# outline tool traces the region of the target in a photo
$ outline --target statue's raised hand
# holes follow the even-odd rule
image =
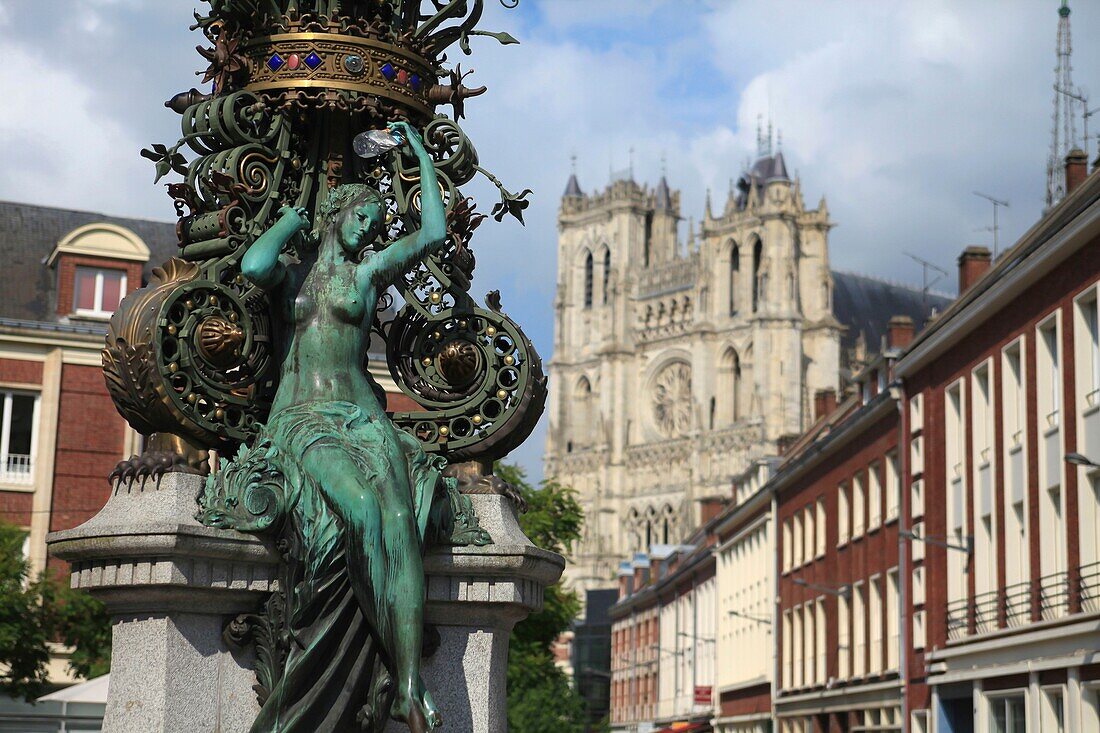
[[[415,151],[422,149],[423,142],[418,131],[408,123],[403,121],[396,121],[387,124],[387,128],[391,133],[395,133],[404,143],[408,145]]]
[[[285,225],[293,227],[297,231],[308,231],[311,227],[308,210],[304,207],[295,207],[283,206],[278,211],[280,218],[280,224],[285,223]]]

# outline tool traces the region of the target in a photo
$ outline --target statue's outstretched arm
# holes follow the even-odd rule
[[[284,206],[279,211],[280,217],[276,223],[257,238],[245,254],[241,262],[242,275],[261,288],[268,289],[280,283],[285,273],[285,268],[280,259],[280,255],[287,242],[297,233],[309,228],[307,212],[303,208],[296,209]]]
[[[422,259],[441,250],[447,240],[446,212],[433,162],[416,130],[405,122],[396,122],[389,125],[390,129],[405,137],[418,160],[420,179],[421,226],[418,230],[396,241],[377,256],[365,262],[363,274],[370,278],[376,286],[388,286]]]

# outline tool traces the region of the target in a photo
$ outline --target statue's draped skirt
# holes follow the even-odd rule
[[[387,481],[380,500],[403,502],[415,510],[421,547],[432,500],[441,481],[438,459],[428,458],[414,438],[398,430],[387,419],[370,417],[355,403],[328,401],[293,405],[272,415],[252,448],[243,448],[233,460],[209,480],[201,500],[203,521],[210,525],[273,535],[288,559],[289,577],[285,620],[276,631],[290,636],[285,664],[269,661],[271,687],[251,733],[298,733],[381,730],[386,721],[375,710],[389,711],[389,655],[378,641],[352,589],[348,572],[367,573],[367,568],[349,568],[341,510],[327,501],[318,480],[306,470],[303,458],[320,446],[340,448],[356,465],[363,481]],[[389,462],[399,449],[408,458],[408,486],[395,486],[395,472]],[[265,649],[257,643],[261,667]],[[365,717],[373,722],[365,727],[360,720]]]

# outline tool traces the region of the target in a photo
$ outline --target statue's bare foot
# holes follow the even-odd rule
[[[442,726],[442,718],[435,706],[434,702],[421,681],[416,692],[408,689],[399,692],[398,696],[393,705],[393,717],[406,723],[412,733],[426,733]]]

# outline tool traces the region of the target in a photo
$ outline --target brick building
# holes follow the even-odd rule
[[[857,375],[855,392],[837,407],[835,393],[819,393],[815,401],[819,421],[790,448],[769,486],[775,497],[778,533],[777,638],[778,673],[774,708],[780,731],[795,733],[859,730],[900,730],[901,702],[899,615],[902,579],[899,572],[898,531],[900,511],[899,411],[888,387],[892,360],[912,335],[912,322],[904,318],[891,321],[888,349]]]
[[[1097,308],[1100,273],[1100,178],[1095,173],[1085,180],[1084,157],[1071,155],[1067,170],[1070,193],[991,267],[987,253],[969,250],[960,257],[960,299],[920,335],[895,367],[901,386],[909,457],[903,510],[915,533],[930,539],[907,545],[913,586],[905,608],[912,619],[908,701],[914,732],[958,733],[966,730],[1100,732],[1100,580],[1100,470],[1065,462],[1069,453],[1100,461],[1100,341]]]

